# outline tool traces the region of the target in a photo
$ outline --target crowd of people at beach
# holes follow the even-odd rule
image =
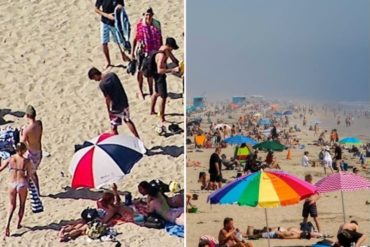
[[[123,0],[114,1],[110,0],[96,0],[95,11],[100,17],[100,34],[102,49],[105,61],[104,69],[90,68],[87,74],[89,79],[99,82],[99,87],[104,97],[113,136],[118,134],[118,127],[124,122],[135,137],[140,139],[139,131],[130,116],[130,107],[124,86],[117,73],[110,71],[114,67],[127,67],[127,74],[136,75],[139,87],[138,96],[145,100],[143,85],[144,78],[148,83],[148,89],[151,101],[149,114],[161,117],[159,121],[163,127],[166,122],[165,115],[165,108],[168,95],[166,74],[180,75],[179,61],[172,52],[180,48],[174,38],[168,36],[164,41],[162,35],[162,27],[160,21],[154,18],[154,10],[150,7],[146,8],[136,24],[133,39],[130,40],[131,25]],[[139,186],[140,193],[148,198],[137,203],[138,207],[130,203],[130,199],[123,205],[116,184],[112,188],[112,192],[105,192],[97,203],[97,209],[86,209],[81,213],[81,218],[62,228],[59,233],[59,240],[68,241],[88,232],[91,222],[98,220],[101,224],[115,225],[113,220],[118,218],[126,222],[132,222],[154,228],[163,228],[165,222],[182,225],[184,221],[183,216],[184,198],[182,192],[170,198],[156,186],[147,182],[142,182]],[[36,119],[36,110],[32,105],[28,105],[25,113],[28,124],[19,130],[19,140],[14,141],[14,150],[9,151],[13,154],[7,157],[8,153],[2,150],[0,158],[0,172],[7,169],[9,173],[8,197],[9,203],[8,213],[5,223],[4,239],[10,236],[10,224],[18,203],[19,207],[18,214],[17,229],[21,228],[27,199],[27,194],[30,193],[33,213],[38,213],[43,211],[39,178],[37,172],[43,157],[42,145],[43,125],[41,121]],[[117,44],[122,60],[126,65],[115,66],[111,63],[109,44],[111,40]],[[155,108],[159,97],[161,100],[158,115]],[[151,218],[153,225],[145,225],[144,219]],[[164,223],[159,226],[155,225],[156,221]],[[13,132],[18,134],[18,128]],[[168,60],[173,61],[170,66]]]
[[[235,178],[265,169],[283,169],[272,150],[265,150],[267,156],[263,157],[263,152],[245,143],[236,146],[232,155],[228,158],[222,150],[229,145],[225,139],[240,135],[249,137],[259,142],[266,141],[275,141],[285,145],[288,150],[287,159],[291,159],[289,149],[301,150],[302,154],[300,164],[303,168],[323,166],[323,176],[340,171],[348,171],[358,174],[360,170],[355,164],[360,164],[363,169],[367,169],[366,158],[370,156],[370,144],[358,146],[354,145],[350,146],[339,143],[339,135],[338,126],[330,131],[320,128],[320,121],[316,120],[308,124],[308,119],[312,119],[316,111],[313,106],[294,108],[295,121],[290,121],[290,116],[274,116],[271,111],[265,115],[255,113],[259,110],[251,106],[236,120],[231,121],[230,112],[227,107],[219,108],[213,112],[209,110],[202,117],[190,118],[187,125],[187,144],[194,144],[194,149],[205,149],[214,148],[207,166],[203,166],[200,162],[188,159],[187,167],[203,168],[208,167],[208,173],[200,170],[198,180],[201,190],[216,190],[222,188],[224,184],[229,182],[227,178],[223,176],[223,171],[235,171]],[[323,234],[316,203],[320,198],[320,193],[311,196],[304,201],[302,211],[302,221],[300,225],[286,228],[279,227],[275,228],[255,230],[250,225],[244,234],[237,228],[233,226],[233,220],[227,217],[224,221],[224,228],[220,230],[218,239],[216,240],[209,236],[204,236],[200,238],[199,246],[212,246],[216,243],[221,246],[253,246],[251,240],[262,238],[295,239],[326,238],[332,238],[333,236]],[[359,247],[366,239],[365,235],[359,232],[358,223],[354,221],[340,226],[335,246],[349,246],[352,242]],[[311,143],[302,143],[300,136],[301,131],[309,131],[316,140]],[[314,146],[317,152],[313,157],[306,149],[307,145]],[[304,180],[310,184],[313,180],[312,175],[306,173]],[[270,119],[269,124],[260,124],[261,117]],[[210,119],[221,115],[225,117],[214,122]],[[190,211],[195,207],[189,194]],[[352,121],[352,117],[347,117],[345,121]],[[309,216],[314,222],[314,226],[309,220]],[[302,121],[301,127],[296,122]],[[209,123],[203,123],[205,118]],[[208,124],[210,128],[204,128]]]

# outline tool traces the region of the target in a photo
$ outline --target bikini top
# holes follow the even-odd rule
[[[12,167],[12,164],[15,164],[12,162],[13,160],[12,158],[9,162],[9,171],[13,170],[17,171],[21,171],[25,172],[27,170],[24,168],[20,168]]]

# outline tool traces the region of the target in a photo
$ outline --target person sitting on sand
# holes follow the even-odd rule
[[[124,89],[121,82],[116,74],[112,72],[103,74],[97,69],[94,67],[89,70],[88,75],[89,79],[99,82],[99,87],[104,95],[113,134],[118,135],[118,126],[122,124],[122,118],[134,136],[140,139],[139,135],[134,124],[130,118],[128,98]]]
[[[181,190],[180,193],[178,193],[172,197],[168,197],[166,194],[162,193],[161,193],[167,201],[167,204],[172,208],[180,208],[184,207],[184,197],[183,190]],[[149,194],[150,190],[152,189],[153,185],[146,181],[143,181],[139,183],[138,188],[140,194],[144,196],[150,195]]]
[[[232,157],[229,161],[224,153],[223,155],[222,153],[221,158],[221,163],[225,166],[226,170],[233,170],[234,168],[235,167],[239,169],[240,168],[240,164],[238,160],[237,160]]]
[[[224,220],[223,224],[223,228],[219,231],[218,239],[219,243],[220,246],[235,247],[250,247],[254,246],[250,243],[247,243],[242,240],[241,231],[240,233],[239,229],[234,227],[233,220],[232,218],[226,217]]]
[[[97,201],[97,204],[98,208],[103,210],[102,216],[102,222],[105,223],[109,223],[109,221],[113,219],[114,216],[119,215],[120,217],[124,217],[127,221],[133,221],[134,212],[133,212],[132,208],[128,207],[122,205],[120,196],[119,195],[117,190],[117,186],[114,182],[112,188],[113,192],[104,192],[102,198]]]
[[[366,241],[367,237],[363,234],[358,232],[359,228],[357,221],[352,220],[350,223],[345,223],[341,225],[340,226],[337,234],[337,238],[338,240],[334,246],[353,247],[351,246],[360,247]],[[351,245],[354,243],[356,245]]]
[[[149,214],[154,213],[158,215],[168,222],[173,223],[179,225],[184,225],[184,208],[170,208],[165,197],[163,195],[157,188],[152,186],[149,190],[148,193],[148,204],[147,213]]]
[[[0,167],[0,172],[4,170],[7,166],[9,170],[9,183],[8,185],[9,205],[8,213],[6,223],[4,239],[10,236],[10,225],[12,217],[16,207],[17,196],[19,196],[20,206],[19,205],[18,218],[17,229],[22,228],[21,224],[24,214],[27,195],[28,189],[28,181],[32,173],[32,165],[29,159],[23,158],[27,150],[26,146],[22,141],[16,145],[16,154],[12,156],[7,160],[3,161]]]

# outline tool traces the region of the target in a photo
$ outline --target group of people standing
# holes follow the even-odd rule
[[[110,59],[108,44],[112,35],[113,41],[117,43],[121,54],[123,62],[129,62],[128,66],[133,75],[137,69],[136,75],[139,88],[138,96],[145,100],[143,88],[144,77],[147,79],[149,91],[151,98],[150,115],[157,115],[155,109],[158,98],[161,98],[159,114],[161,122],[165,123],[165,108],[168,95],[166,74],[171,73],[175,74],[179,72],[179,62],[173,54],[172,51],[179,48],[174,38],[168,37],[163,44],[163,40],[161,26],[160,22],[154,18],[154,12],[152,8],[148,8],[139,20],[136,25],[134,37],[131,45],[129,40],[125,40],[116,24],[121,21],[115,14],[119,10],[124,11],[124,4],[123,0],[97,0],[95,6],[95,12],[101,16],[101,40],[103,53],[106,61],[103,73],[94,67],[89,70],[88,75],[89,79],[100,82],[99,86],[105,97],[113,133],[117,134],[117,126],[121,125],[123,120],[128,126],[133,134],[137,137],[139,137],[134,124],[130,119],[129,106],[126,93],[121,82],[116,74],[109,71],[113,66]],[[126,14],[125,24],[129,26],[123,32],[130,32],[130,25]],[[174,68],[168,68],[167,62],[169,58],[174,64]],[[126,55],[125,51],[130,54]],[[154,82],[154,91],[153,88],[153,80]]]

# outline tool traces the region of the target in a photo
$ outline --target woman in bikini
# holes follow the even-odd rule
[[[29,159],[24,158],[27,148],[25,144],[21,142],[16,145],[16,154],[12,156],[7,160],[3,161],[0,168],[0,172],[3,171],[7,166],[9,170],[9,187],[8,192],[10,201],[9,205],[9,209],[6,223],[5,234],[4,239],[10,235],[10,223],[14,212],[16,207],[16,199],[19,194],[20,207],[19,208],[17,229],[21,228],[21,222],[24,215],[25,205],[28,189],[28,181],[32,173],[32,165]]]

